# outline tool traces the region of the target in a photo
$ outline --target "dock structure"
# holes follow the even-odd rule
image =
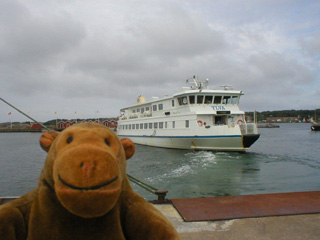
[[[320,232],[320,214],[310,214],[270,217],[248,218],[216,221],[185,222],[176,209],[170,204],[164,204],[162,205],[155,205],[174,225],[183,240],[265,240],[319,240]]]
[[[174,225],[183,240],[250,240],[255,239],[260,240],[273,240],[277,239],[286,240],[320,240],[320,191],[313,191],[311,192],[283,193],[235,196],[204,198],[174,199],[163,204],[154,204]],[[18,197],[8,197],[6,198],[0,198],[0,204],[13,200]]]
[[[183,240],[216,240],[229,239],[227,240],[256,239],[270,240],[279,239],[301,240],[304,239],[313,240],[320,239],[320,191],[307,192],[283,193],[235,196],[204,198],[176,199],[171,200],[173,204],[155,205],[173,223],[180,234]]]

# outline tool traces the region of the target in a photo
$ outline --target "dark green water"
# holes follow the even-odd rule
[[[259,129],[261,137],[246,154],[219,152],[176,150],[148,147],[138,145],[134,157],[128,161],[127,172],[132,175],[160,189],[169,190],[168,198],[181,198],[252,194],[309,191],[320,191],[320,132],[310,132],[310,124],[281,124],[279,129]],[[0,196],[19,196],[35,188],[47,154],[39,146],[40,133],[0,133]],[[155,199],[155,196],[133,184],[134,189],[148,200]]]

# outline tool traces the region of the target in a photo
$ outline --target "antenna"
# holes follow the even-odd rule
[[[223,87],[225,91],[226,90],[233,90],[233,87],[229,85],[223,85],[219,87]]]
[[[195,75],[193,75],[193,77],[186,80],[187,83],[190,83],[195,85],[190,87],[192,89],[197,89],[201,90],[205,88],[208,88],[209,79],[208,78],[204,81],[198,81]]]

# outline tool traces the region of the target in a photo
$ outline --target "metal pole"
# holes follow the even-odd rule
[[[37,121],[28,115],[17,108],[8,102],[6,101],[2,98],[0,98],[1,101],[2,99],[2,101],[16,110],[31,120],[37,123],[43,127],[44,128],[50,131],[52,129],[50,129],[41,123]]]

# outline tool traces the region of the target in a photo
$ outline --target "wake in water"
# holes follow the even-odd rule
[[[301,191],[314,191],[320,189],[319,179],[320,175],[320,150],[319,146],[320,134],[316,133],[311,133],[309,128],[303,124],[282,124],[279,129],[261,129],[261,137],[253,147],[246,153],[178,150],[150,147],[137,145],[136,152],[132,159],[127,161],[127,170],[129,174],[157,188],[169,190],[168,198],[180,198],[214,196],[235,195]],[[46,154],[40,148],[38,143],[40,134],[20,133],[22,134],[8,134],[0,135],[0,181],[1,191],[3,196],[15,195],[19,196],[33,189],[37,184],[39,175],[43,166]],[[132,184],[135,190],[149,200],[157,198],[136,185]]]
[[[186,176],[196,175],[198,173],[198,169],[205,169],[209,166],[216,164],[216,160],[215,159],[216,157],[214,153],[209,151],[198,151],[196,152],[192,151],[194,152],[189,152],[182,154],[181,153],[179,164],[175,165],[176,166],[170,169],[166,169],[167,171],[163,173],[159,173],[158,175],[150,177],[147,180],[154,183],[170,178],[170,179],[175,178],[180,178]]]

